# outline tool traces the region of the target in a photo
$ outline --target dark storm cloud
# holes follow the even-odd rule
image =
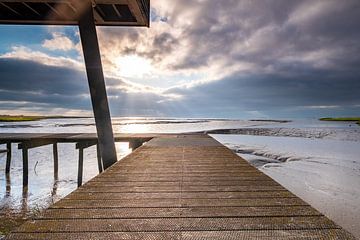
[[[239,74],[220,80],[186,89],[182,88],[173,88],[168,90],[168,93],[180,94],[184,96],[183,103],[197,110],[200,115],[212,113],[219,116],[224,115],[237,117],[248,116],[252,112],[259,112],[266,113],[270,116],[279,116],[282,111],[292,112],[291,115],[297,112],[317,110],[317,114],[312,112],[310,116],[318,116],[321,111],[327,111],[332,110],[333,114],[347,108],[352,109],[354,113],[359,112],[360,108],[360,99],[359,95],[360,83],[360,75],[347,74],[343,72],[331,72],[317,71],[315,72],[300,73],[296,76],[283,76],[276,74],[246,76]]]
[[[70,95],[86,93],[88,91],[87,86],[86,77],[84,73],[70,68],[50,66],[45,65],[32,61],[23,60],[8,58],[0,58],[0,66],[1,80],[0,89],[10,91],[20,91],[44,94],[53,94]]]
[[[265,1],[183,1],[179,4],[183,9],[187,6],[200,7],[196,11],[196,23],[187,27],[182,36],[190,42],[187,56],[172,66],[176,69],[186,69],[209,65],[214,60],[222,60],[224,68],[240,62],[252,63],[253,68],[244,72],[236,71],[227,77],[217,81],[200,84],[194,87],[169,89],[168,93],[178,93],[184,96],[183,103],[187,103],[204,114],[216,111],[230,115],[241,116],[246,111],[260,112],[275,116],[286,108],[293,115],[308,111],[319,116],[321,111],[345,113],[347,108],[353,114],[358,114],[360,103],[359,91],[360,87],[360,31],[358,27],[360,20],[360,2],[355,0],[339,1],[288,1],[269,0]],[[182,16],[181,11],[177,14],[169,21],[176,24]]]
[[[163,116],[195,116],[202,117],[206,116],[217,117],[229,116],[236,117],[252,117],[250,113],[255,111],[277,115],[285,109],[291,112],[312,111],[312,107],[334,106],[340,109],[348,107],[355,111],[359,109],[360,101],[358,94],[360,87],[359,76],[351,72],[345,73],[341,71],[327,71],[319,70],[311,72],[305,71],[298,71],[296,77],[278,74],[254,75],[235,74],[227,78],[187,88],[183,87],[173,87],[162,94],[174,94],[181,95],[182,99],[175,99],[171,101],[164,95],[148,92],[129,92],[123,87],[129,86],[126,82],[113,78],[106,79],[108,87],[108,94],[112,115]],[[82,76],[84,73],[65,68],[56,68],[28,61],[17,60],[19,61],[2,59],[2,66],[7,66],[0,71],[8,73],[1,76],[0,96],[1,110],[8,110],[19,108],[25,108],[29,110],[33,108],[37,111],[55,108],[87,110],[91,109],[86,79]],[[56,71],[57,77],[52,78],[52,74],[41,77],[41,72],[52,73]],[[21,72],[21,80],[5,76],[14,76]],[[68,75],[80,77],[77,79],[65,80]],[[56,86],[51,85],[56,80]]]
[[[281,0],[210,0],[206,1],[192,0],[159,0],[153,3],[154,11],[152,28],[98,28],[104,66],[116,65],[116,57],[128,54],[135,54],[149,59],[167,72],[193,70],[205,75],[213,69],[219,69],[214,75],[221,79],[205,79],[202,83],[177,86],[160,93],[144,91],[139,87],[136,92],[128,91],[132,87],[127,82],[112,78],[107,79],[108,91],[112,113],[116,115],[231,116],[241,117],[247,112],[259,112],[276,117],[283,110],[293,116],[309,113],[316,115],[321,111],[331,111],[341,113],[355,113],[359,111],[360,101],[359,91],[360,87],[360,0],[301,0],[297,1]],[[18,101],[42,103],[69,108],[90,109],[86,80],[85,73],[67,68],[47,66],[30,61],[24,61],[12,59],[0,59],[0,101]],[[166,94],[176,94],[182,98],[172,99]],[[247,66],[244,70],[240,69],[243,65]]]
[[[173,68],[195,68],[208,65],[213,58],[223,59],[226,64],[231,65],[239,61],[249,62],[257,66],[254,71],[267,67],[276,67],[278,62],[306,61],[316,65],[316,59],[309,59],[320,51],[324,55],[318,57],[323,61],[327,60],[328,67],[346,65],[349,57],[358,59],[360,52],[359,46],[360,32],[358,26],[360,19],[360,2],[356,0],[338,1],[290,1],[268,0],[266,1],[182,1],[181,5],[198,7],[194,18],[196,22],[184,30],[181,38],[189,40],[188,56],[177,63]],[[178,22],[182,16],[181,11],[172,19],[173,23]]]
[[[28,61],[16,59],[8,59],[4,58],[0,60],[0,103],[1,101],[0,110],[6,111],[9,110],[9,115],[13,109],[33,110],[46,113],[46,111],[56,108],[72,110],[91,110],[91,106],[89,92],[85,73],[70,68],[49,66],[32,61]],[[106,81],[108,87],[108,96],[113,115],[164,115],[168,108],[166,105],[161,103],[165,98],[155,93],[131,92],[126,89],[132,86],[119,79],[111,78],[107,78]]]
[[[155,21],[152,27],[157,30],[130,29],[120,30],[112,28],[99,29],[103,50],[115,51],[119,54],[137,54],[148,58],[155,62],[170,61],[165,57],[175,53],[177,48],[184,56],[174,56],[173,61],[164,63],[171,69],[176,70],[197,69],[201,67],[211,66],[214,60],[222,61],[224,65],[231,66],[240,61],[253,64],[255,72],[269,67],[276,72],[278,66],[284,62],[288,63],[307,64],[317,67],[331,68],[335,66],[340,67],[348,67],[347,62],[357,60],[360,53],[359,43],[360,33],[358,26],[360,19],[360,2],[356,0],[339,1],[335,0],[301,0],[297,1],[279,0],[258,0],[252,1],[244,0],[206,1],[184,0],[175,0],[167,6],[163,12],[154,10],[157,14],[153,19],[164,18],[168,20],[159,24]],[[154,3],[154,7],[163,7],[165,0]]]
[[[146,57],[155,62],[160,62],[172,70],[196,70],[203,66],[202,72],[217,66],[225,72],[227,68],[235,67],[240,63],[250,64],[251,68],[246,70],[249,78],[264,73],[264,77],[272,75],[268,73],[291,75],[295,79],[302,80],[295,77],[301,72],[332,71],[336,70],[354,73],[351,79],[357,78],[360,61],[360,31],[358,25],[360,21],[360,1],[356,0],[339,1],[335,0],[301,0],[297,1],[279,0],[231,0],[219,1],[175,0],[166,5],[164,1],[159,1],[153,4],[154,21],[153,26],[157,30],[151,31],[140,29],[129,29],[118,31],[114,29],[102,29],[100,34],[104,40],[104,49],[117,50],[119,54],[133,53]],[[166,19],[165,24],[156,25],[160,18]],[[107,39],[118,39],[117,43]],[[237,70],[232,77],[236,78]],[[185,56],[178,56],[179,52]],[[168,62],[172,54],[172,61]],[[161,31],[163,27],[167,32]],[[341,74],[336,74],[342,78]]]
[[[89,109],[90,105],[90,101],[88,97],[85,97],[77,95],[70,95],[52,94],[41,92],[33,93],[35,92],[29,92],[25,90],[17,91],[8,91],[0,90],[0,101],[4,101],[8,103],[2,103],[0,111],[2,109],[7,105],[10,105],[14,103],[18,104],[20,103],[23,107],[27,107],[31,104],[44,108],[57,108],[78,109]]]

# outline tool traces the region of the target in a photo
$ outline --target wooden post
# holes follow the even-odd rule
[[[99,144],[95,145],[97,146],[97,154],[98,168],[100,174],[103,170],[101,155],[99,147]]]
[[[7,145],[7,153],[6,166],[6,170],[5,171],[7,176],[10,173],[11,161],[12,148],[11,147],[11,142],[8,142]]]
[[[133,150],[131,151],[133,151],[139,147],[142,146],[143,142],[142,141],[138,139],[134,139],[134,140],[129,141],[129,148]]]
[[[58,148],[57,143],[54,143],[53,146],[53,152],[54,168],[54,178],[57,179],[58,179]]]
[[[92,5],[91,1],[87,0],[83,4],[87,4],[86,8],[79,21],[79,27],[81,40],[89,85],[93,109],[96,125],[99,145],[104,169],[108,168],[117,161],[116,152],[109,109],[105,84],[98,42]]]
[[[23,148],[22,150],[23,164],[23,187],[27,187],[28,185],[28,150],[27,148]]]
[[[84,149],[83,148],[79,148],[79,153],[78,170],[78,180],[77,182],[79,188],[82,184],[83,170],[83,153]]]

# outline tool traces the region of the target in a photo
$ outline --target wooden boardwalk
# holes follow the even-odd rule
[[[78,174],[78,186],[82,185],[83,165],[83,155],[85,149],[95,145],[97,146],[97,155],[99,172],[103,172],[103,163],[99,149],[98,142],[98,138],[96,133],[0,133],[0,144],[6,144],[6,149],[0,149],[0,153],[7,153],[5,171],[6,175],[10,174],[12,149],[12,144],[18,144],[18,149],[22,149],[23,165],[23,187],[28,187],[28,151],[31,149],[47,145],[53,145],[54,171],[54,176],[57,180],[59,163],[58,154],[58,143],[76,143],[76,147],[79,151]],[[122,134],[115,134],[114,137],[115,142],[129,142],[129,148],[134,150],[142,145],[143,143],[148,141],[158,135],[154,134]]]
[[[5,143],[10,142],[15,143],[33,141],[38,141],[40,140],[49,142],[54,141],[63,143],[67,143],[87,141],[98,141],[97,133],[0,133],[0,143]],[[127,142],[133,140],[138,140],[147,141],[160,134],[143,134],[117,133],[119,134],[114,134],[114,138],[116,142]]]
[[[41,215],[25,223],[10,234],[6,239],[354,239],[351,235],[303,201],[219,143],[207,135],[169,135],[156,137],[48,209]]]

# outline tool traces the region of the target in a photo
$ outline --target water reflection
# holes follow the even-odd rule
[[[33,149],[29,153],[29,183],[28,187],[22,187],[22,158],[21,151],[13,151],[10,174],[5,174],[5,160],[6,156],[0,155],[0,217],[5,215],[9,216],[12,214],[20,214],[27,215],[48,207],[52,204],[65,196],[77,188],[78,151],[75,148],[75,144],[65,143],[59,144],[58,149],[59,161],[58,172],[54,171],[54,165],[52,153],[52,146],[46,146]],[[96,145],[87,149],[84,155],[84,163],[83,184],[99,173],[98,166]],[[128,147],[128,143],[116,143],[116,147],[119,160],[132,151]]]
[[[6,191],[5,198],[9,197],[11,194],[11,179],[10,174],[6,174]]]
[[[26,212],[28,211],[28,198],[29,196],[28,187],[23,187],[22,192],[21,208],[21,212],[25,213]]]
[[[52,200],[54,203],[55,198],[57,195],[58,186],[59,182],[57,178],[55,178],[54,181],[51,193]]]
[[[114,126],[115,127],[114,131],[117,132],[137,133],[146,133],[151,132],[151,129],[149,125],[145,124],[128,124],[130,125]]]

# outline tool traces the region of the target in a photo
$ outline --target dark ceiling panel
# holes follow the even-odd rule
[[[96,5],[95,9],[103,19],[106,23],[107,21],[111,22],[117,21],[124,22],[136,22],[136,18],[135,18],[127,5],[121,4],[100,4]]]
[[[26,4],[37,12],[42,16],[42,19],[46,19],[47,15],[48,16],[50,9],[46,4],[42,3],[37,3],[29,2]]]
[[[97,4],[95,8],[101,16],[102,17],[104,21],[120,21],[120,17],[115,10],[112,4]]]
[[[12,24],[49,24],[70,25],[74,25],[78,23],[79,14],[83,0],[12,0],[0,0],[0,23]],[[97,25],[122,26],[149,26],[150,4],[150,0],[94,0],[94,11],[98,14],[95,14],[95,22]]]
[[[115,6],[118,11],[120,14],[122,18],[122,21],[132,22],[137,20],[136,19],[131,12],[128,6],[126,5],[116,4]]]

